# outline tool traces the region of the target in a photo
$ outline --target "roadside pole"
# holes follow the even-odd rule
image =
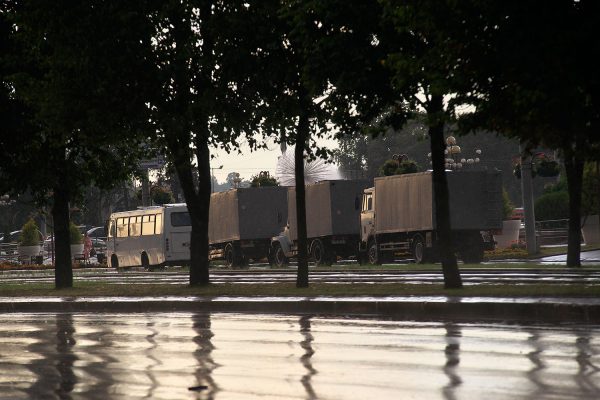
[[[142,197],[142,206],[146,207],[151,205],[150,202],[150,190],[149,173],[148,169],[145,169],[144,174],[144,175],[141,181]]]
[[[523,151],[525,147],[522,143],[519,148],[521,155],[521,184],[524,213],[524,220],[526,235],[526,244],[528,255],[535,255],[538,251],[535,228],[535,220],[533,194],[532,169],[532,159],[531,155]]]

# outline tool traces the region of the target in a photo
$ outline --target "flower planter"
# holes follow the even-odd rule
[[[582,233],[584,241],[587,246],[600,244],[600,219],[599,215],[591,215],[582,220]]]
[[[70,245],[71,253],[71,257],[74,259],[79,259],[83,258],[84,245],[82,244],[72,244]]]
[[[41,246],[39,245],[25,246],[20,246],[19,244],[18,249],[18,254],[20,258],[27,258],[34,257],[40,255],[41,251]]]
[[[496,248],[510,248],[514,244],[518,244],[519,238],[519,233],[521,221],[517,219],[518,220],[504,220],[503,223],[502,234],[498,235],[494,235],[494,239],[496,242]]]

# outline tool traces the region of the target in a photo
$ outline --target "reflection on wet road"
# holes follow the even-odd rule
[[[0,314],[0,398],[21,399],[34,398],[113,399],[147,398],[152,399],[408,399],[600,399],[600,326],[567,326],[561,327],[439,323],[422,323],[388,320],[267,315],[156,313],[145,314]]]

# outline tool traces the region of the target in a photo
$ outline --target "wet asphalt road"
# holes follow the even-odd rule
[[[0,397],[14,399],[43,398],[104,399],[467,399],[600,399],[600,326],[562,326],[485,324],[423,323],[376,319],[226,314],[153,313],[144,314],[0,314]]]

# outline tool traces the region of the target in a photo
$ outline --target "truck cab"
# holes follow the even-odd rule
[[[375,191],[374,187],[366,189],[363,194],[362,205],[360,217],[361,243],[367,244],[370,237],[374,236],[375,230],[375,225],[374,220],[375,214],[374,210],[375,198]]]

